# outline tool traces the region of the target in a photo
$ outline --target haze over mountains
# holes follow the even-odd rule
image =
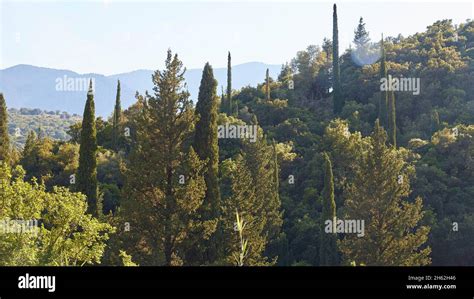
[[[54,69],[21,64],[0,71],[0,92],[4,93],[9,108],[36,108],[53,111],[58,110],[82,115],[86,99],[87,87],[83,88],[77,85],[68,89],[67,81],[71,79],[78,83],[82,79],[95,78],[95,93],[96,115],[106,117],[111,114],[114,106],[117,80],[121,80],[121,96],[123,108],[127,107],[135,102],[135,92],[144,93],[147,89],[151,94],[153,85],[151,80],[152,70],[136,70],[131,72],[107,76],[92,73],[86,74],[79,74],[73,71]],[[248,85],[254,86],[264,81],[267,67],[271,77],[276,78],[281,70],[281,65],[269,65],[259,62],[251,62],[232,66],[232,89],[238,89]],[[202,69],[188,69],[185,74],[186,81],[192,100],[197,99],[202,72]],[[216,68],[213,73],[218,82],[218,94],[221,94],[221,86],[226,87],[226,68]],[[58,82],[63,82],[63,90],[57,90]]]

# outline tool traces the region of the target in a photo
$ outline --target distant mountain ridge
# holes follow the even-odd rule
[[[88,79],[93,77],[95,84],[96,115],[107,117],[111,114],[114,106],[117,80],[121,80],[121,94],[122,104],[125,109],[135,102],[135,91],[142,93],[147,89],[151,94],[153,85],[151,79],[154,70],[139,70],[107,76],[93,73],[85,74],[80,74],[70,70],[63,70],[20,64],[0,71],[0,92],[4,93],[9,108],[35,108],[54,111],[58,110],[82,115],[86,98]],[[281,70],[281,65],[271,65],[259,62],[251,62],[232,66],[232,89],[238,89],[248,85],[254,86],[264,81],[266,68],[268,68],[271,77],[276,78]],[[202,69],[188,69],[185,74],[186,83],[193,101],[197,99]],[[218,84],[218,94],[220,94],[220,86],[226,87],[227,68],[214,68],[214,74]]]

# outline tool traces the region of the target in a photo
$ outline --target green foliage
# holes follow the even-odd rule
[[[362,66],[353,58],[359,48],[373,47],[361,17],[353,39],[357,47],[339,54],[337,10],[333,8],[333,40],[324,39],[321,46],[310,45],[285,64],[276,81],[267,75],[258,86],[232,90],[231,57],[228,53],[227,88],[222,92],[219,115],[215,81],[210,66],[206,64],[195,111],[185,89],[182,63],[169,51],[165,70],[153,74],[154,96],[136,94],[136,103],[122,111],[119,82],[114,111],[109,119],[94,118],[92,94],[88,96],[83,119],[58,112],[44,112],[37,109],[9,109],[10,155],[12,164],[21,164],[27,172],[15,171],[3,199],[23,199],[10,205],[22,208],[8,216],[20,218],[29,207],[44,217],[46,197],[57,218],[44,228],[56,235],[85,210],[84,196],[58,186],[70,186],[70,176],[76,173],[93,184],[82,185],[83,193],[100,201],[88,208],[100,209],[102,199],[104,219],[121,229],[109,241],[102,262],[112,265],[324,265],[339,263],[338,248],[346,265],[428,265],[432,259],[434,265],[471,265],[474,242],[473,136],[474,108],[474,22],[470,21],[456,26],[449,20],[438,21],[416,35],[381,38],[382,56],[379,62]],[[42,243],[36,247],[33,239],[6,239],[0,260],[9,265],[70,264],[98,263],[105,239],[92,232],[94,253],[75,260],[68,254],[51,247],[47,254]],[[365,236],[346,234],[336,243],[336,236],[320,229],[324,221],[334,217],[365,220]],[[380,79],[386,77],[388,68],[393,77],[421,78],[421,91],[418,96],[407,92],[380,92]],[[258,125],[259,137],[256,143],[241,139],[217,139],[217,125]],[[36,180],[42,184],[22,182],[19,177]],[[65,234],[68,245],[80,241]],[[1,127],[6,126],[6,117],[0,114]],[[65,127],[69,127],[70,140],[66,141]],[[17,127],[21,129],[21,137],[13,136]],[[373,123],[378,118],[380,122],[373,133]],[[79,210],[74,217],[65,212]],[[66,209],[56,208],[63,202]],[[23,147],[21,157],[16,149]]]
[[[72,193],[64,187],[55,187],[52,192],[47,192],[44,185],[37,184],[34,180],[31,184],[23,180],[24,171],[19,167],[13,171],[3,163],[0,167],[0,215],[2,215],[2,221],[7,220],[37,221],[38,226],[31,226],[27,229],[15,232],[2,230],[0,234],[0,265],[5,266],[15,265],[32,266],[40,265],[59,266],[79,266],[99,263],[104,251],[109,234],[114,230],[109,224],[101,222],[97,219],[86,213],[87,206],[86,197],[79,193]]]
[[[79,146],[75,144],[54,141],[48,137],[41,139],[37,137],[35,133],[31,131],[28,136],[19,164],[26,170],[26,177],[28,181],[34,178],[45,184],[48,190],[52,190],[54,186],[62,186],[66,187],[71,185],[71,175],[75,174],[78,168],[79,152]]]
[[[332,51],[333,57],[333,96],[334,114],[338,114],[341,112],[344,105],[344,100],[341,89],[340,69],[339,58],[339,48],[338,29],[337,8],[335,3],[333,9],[333,38],[332,42],[333,52]]]
[[[0,161],[4,161],[6,163],[10,163],[10,141],[8,131],[8,123],[6,103],[4,98],[3,93],[0,93]]]
[[[235,218],[234,216],[237,210],[242,220],[246,223],[245,234],[245,239],[247,243],[244,265],[249,266],[256,266],[269,265],[274,263],[264,256],[265,245],[269,242],[265,232],[266,218],[264,211],[264,202],[258,199],[256,194],[258,190],[254,184],[252,175],[242,156],[238,156],[235,162],[235,168],[232,174],[232,196],[226,199],[223,215],[224,220],[223,227],[226,233],[226,249],[227,261],[223,261],[229,264],[234,264],[236,255],[240,257],[242,252],[240,234],[239,230],[235,230]]]
[[[195,118],[188,92],[184,90],[183,65],[177,56],[168,51],[165,70],[155,72],[153,76],[155,96],[148,95],[141,111],[134,120],[136,129],[136,139],[126,173],[125,199],[121,206],[121,218],[131,226],[131,232],[123,232],[123,237],[126,248],[140,264],[167,265],[187,265],[196,262],[187,258],[186,254],[197,244],[209,238],[216,228],[216,221],[201,220],[197,212],[201,209],[205,197],[206,187],[204,174],[207,169],[205,161],[201,161],[193,149],[186,146],[192,134]]]
[[[200,159],[207,162],[207,169],[205,177],[206,187],[206,194],[201,212],[203,220],[217,220],[220,213],[221,202],[218,175],[219,154],[217,130],[218,100],[216,93],[217,82],[214,78],[212,67],[207,63],[204,68],[195,112],[198,119],[195,129],[195,133],[193,146]],[[206,258],[201,262],[208,263],[212,263],[221,255],[220,236],[218,235],[212,237],[206,245]]]
[[[100,215],[100,212],[98,208],[98,193],[97,170],[97,142],[95,116],[95,108],[92,84],[92,80],[90,84],[85,107],[80,139],[79,162],[77,173],[77,181],[76,190],[86,195],[88,202],[88,212],[95,216]]]
[[[334,182],[331,161],[327,153],[324,153],[325,167],[323,198],[322,222],[321,226],[320,257],[320,266],[331,266],[338,265],[337,236],[335,232],[330,232],[332,233],[325,232],[326,221],[331,221],[331,223],[336,221],[336,206],[334,196]]]
[[[397,132],[396,111],[396,105],[395,94],[392,90],[392,92],[390,92],[389,105],[389,112],[388,119],[389,123],[388,127],[389,139],[390,144],[395,147],[397,146]]]
[[[403,149],[398,150],[393,147],[386,147],[386,133],[376,121],[374,132],[370,138],[370,146],[366,148],[357,168],[354,179],[348,186],[345,196],[345,219],[358,220],[363,220],[365,224],[364,236],[359,236],[355,234],[346,234],[339,247],[347,264],[353,261],[371,266],[394,265],[417,266],[430,264],[431,260],[429,256],[431,249],[425,246],[430,228],[419,223],[423,216],[422,203],[421,198],[416,198],[414,202],[405,201],[411,192],[409,183],[414,171],[413,166],[406,162],[408,153]]]
[[[71,115],[65,112],[55,111],[42,111],[38,109],[27,109],[25,108],[17,109],[12,108],[8,110],[10,139],[16,148],[22,148],[26,141],[29,132],[33,131],[41,137],[48,136],[54,140],[63,141],[67,141],[71,139],[71,135],[68,134],[68,131],[71,126],[81,121],[81,117],[75,114]],[[75,141],[78,142],[79,138]]]
[[[417,163],[417,175],[413,184],[414,191],[412,197],[423,196],[426,208],[433,214],[431,235],[428,242],[433,249],[432,258],[435,265],[474,265],[474,260],[471,253],[474,242],[472,235],[474,206],[474,187],[473,157],[474,153],[474,126],[459,125],[453,128],[446,128],[435,133],[431,141],[416,149],[417,153],[421,155],[421,159]],[[459,227],[456,231],[455,224]]]
[[[389,122],[388,117],[389,119],[389,111],[388,113],[389,105],[389,92],[386,90],[380,92],[379,111],[379,116],[378,116],[381,126],[385,128],[388,128]],[[385,52],[385,47],[383,37],[382,35],[381,46],[381,52],[382,52],[380,64],[380,79],[387,79],[386,57]]]
[[[359,47],[365,48],[370,41],[369,34],[366,30],[365,27],[366,24],[363,22],[363,18],[361,16],[357,28],[354,32],[354,39],[353,41],[356,46]]]
[[[117,85],[116,101],[115,104],[113,116],[113,149],[118,150],[120,135],[121,137],[121,135],[122,112],[120,95],[121,89],[120,84],[120,80],[118,80]]]

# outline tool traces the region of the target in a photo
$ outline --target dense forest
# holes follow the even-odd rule
[[[123,110],[121,105],[120,80],[117,85],[115,106],[107,120],[96,117],[92,81],[87,95],[82,120],[71,124],[67,130],[68,138],[59,138],[31,128],[20,148],[9,134],[7,111],[4,95],[0,94],[0,215],[5,220],[39,220],[35,232],[7,233],[0,230],[0,265],[136,265],[335,266],[373,266],[474,265],[474,21],[456,25],[450,20],[441,20],[427,27],[426,31],[406,37],[369,37],[363,18],[355,25],[353,47],[342,51],[339,46],[337,8],[333,6],[332,37],[298,52],[295,57],[283,65],[278,79],[262,73],[262,84],[237,90],[232,88],[232,55],[228,53],[228,81],[225,89],[219,90],[210,63],[204,66],[198,98],[193,104],[185,85],[183,62],[170,49],[165,58],[165,67],[152,75],[153,91],[137,95],[135,104]],[[388,81],[391,88],[381,87]]]

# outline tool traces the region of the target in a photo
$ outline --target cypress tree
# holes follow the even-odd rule
[[[216,219],[219,217],[219,211],[221,206],[220,199],[220,192],[218,178],[218,167],[219,159],[217,125],[217,114],[218,98],[216,92],[217,82],[214,77],[212,68],[209,63],[206,63],[202,76],[195,113],[199,119],[196,125],[194,140],[194,149],[201,160],[207,161],[207,172],[205,177],[206,187],[206,193],[203,205],[203,218],[207,220]],[[216,258],[216,247],[221,244],[215,238],[211,238],[209,244],[208,260],[204,262],[214,262]]]
[[[397,146],[396,137],[397,126],[396,125],[396,104],[395,95],[394,91],[391,91],[390,95],[389,104],[389,139],[391,144],[395,147]]]
[[[270,83],[269,74],[269,70],[267,67],[266,72],[266,100],[269,101],[270,101]]]
[[[381,91],[379,102],[379,113],[378,117],[380,121],[381,126],[385,128],[388,128],[388,105],[389,97],[388,90],[384,90],[386,91]],[[387,78],[386,58],[385,54],[384,43],[383,35],[382,34],[381,45],[381,50],[380,73],[380,79]]]
[[[440,123],[439,114],[437,110],[436,109],[432,111],[431,118],[431,134],[433,134],[436,132],[440,129]]]
[[[333,40],[332,44],[333,54],[333,96],[334,114],[338,114],[341,112],[344,105],[344,100],[342,96],[341,88],[340,75],[339,53],[338,38],[338,30],[337,11],[337,7],[334,3],[333,10]]]
[[[82,126],[80,139],[79,164],[77,175],[77,191],[86,195],[88,203],[88,212],[96,217],[99,213],[97,200],[98,200],[97,164],[96,156],[97,150],[96,128],[95,117],[95,108],[92,81],[91,79],[83,116]]]
[[[10,142],[8,130],[8,119],[6,103],[3,93],[0,93],[0,160],[6,163],[10,163],[11,154],[10,147]]]
[[[113,146],[114,150],[118,150],[118,146],[120,133],[121,115],[122,114],[121,103],[121,91],[120,80],[118,80],[117,85],[116,100],[114,109],[113,120]]]
[[[277,153],[276,144],[275,140],[273,140],[272,149],[273,147],[273,164],[274,176],[273,180],[275,185],[274,189],[276,201],[280,202],[279,191],[279,184],[280,186],[279,177],[279,170],[278,157]]]
[[[221,86],[221,97],[220,108],[220,112],[225,113],[227,112],[227,106],[226,95],[225,95],[223,86]]]
[[[334,181],[331,161],[327,153],[324,153],[325,167],[323,198],[322,223],[321,230],[320,255],[320,266],[333,266],[338,264],[337,241],[337,237],[336,232],[332,231],[329,233],[325,231],[325,222],[329,220],[333,225],[336,220],[336,207],[334,193]]]
[[[232,93],[232,81],[231,58],[231,54],[229,50],[228,55],[227,75],[227,111],[228,115],[232,115],[233,113]]]

